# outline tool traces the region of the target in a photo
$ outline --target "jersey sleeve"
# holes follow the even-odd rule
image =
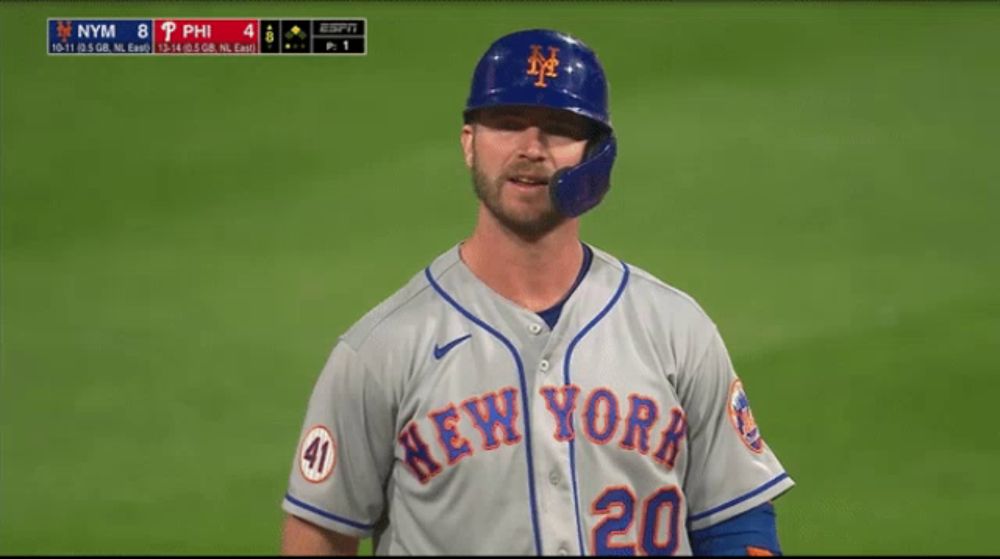
[[[733,517],[770,500],[792,487],[794,483],[764,440],[752,414],[746,392],[732,365],[728,352],[717,329],[713,323],[701,339],[706,341],[699,350],[700,356],[691,365],[677,388],[687,417],[690,462],[685,479],[685,492],[688,502],[688,526],[691,531],[701,529]]]
[[[383,487],[392,466],[394,413],[389,391],[384,390],[380,378],[346,342],[340,341],[334,348],[313,389],[293,461],[288,487],[282,507],[287,512],[312,523],[349,536],[366,537],[372,533],[383,511],[384,503]]]

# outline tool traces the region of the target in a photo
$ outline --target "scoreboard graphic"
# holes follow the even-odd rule
[[[366,18],[272,19],[234,18],[155,18],[151,19],[87,18],[48,18],[47,51],[49,55],[276,55],[367,55],[367,22]]]

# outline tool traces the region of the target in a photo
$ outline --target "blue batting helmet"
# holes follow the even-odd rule
[[[502,37],[492,44],[477,64],[464,114],[467,123],[472,119],[474,111],[485,108],[514,105],[541,106],[568,111],[587,118],[596,124],[600,132],[591,142],[583,161],[578,165],[557,171],[550,182],[550,194],[555,208],[564,215],[575,217],[596,206],[610,188],[610,174],[616,154],[616,145],[608,107],[608,88],[603,69],[594,52],[581,41],[564,33],[542,28],[515,32]]]

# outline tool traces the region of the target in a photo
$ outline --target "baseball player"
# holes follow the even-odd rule
[[[780,553],[771,501],[794,484],[763,439],[716,326],[693,299],[642,270],[579,240],[579,216],[598,204],[608,190],[616,149],[604,72],[594,52],[574,37],[551,30],[524,30],[501,37],[489,47],[475,68],[460,141],[480,203],[473,234],[434,259],[402,288],[354,324],[337,342],[312,392],[282,506],[286,514],[282,551],[287,554],[354,554],[360,538],[373,536],[376,554],[698,555],[767,555]]]

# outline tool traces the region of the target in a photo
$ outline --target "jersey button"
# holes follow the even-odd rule
[[[552,470],[554,471],[551,471],[549,476],[549,480],[552,485],[558,485],[561,479],[561,477],[558,471]]]
[[[548,360],[543,359],[539,364],[539,370],[543,373],[548,371],[550,366],[550,364]]]
[[[568,549],[564,546],[561,546],[558,550],[558,554],[561,556],[567,556],[569,553]]]
[[[539,324],[533,323],[531,323],[528,327],[529,332],[534,335],[538,335],[542,330],[542,328]]]

